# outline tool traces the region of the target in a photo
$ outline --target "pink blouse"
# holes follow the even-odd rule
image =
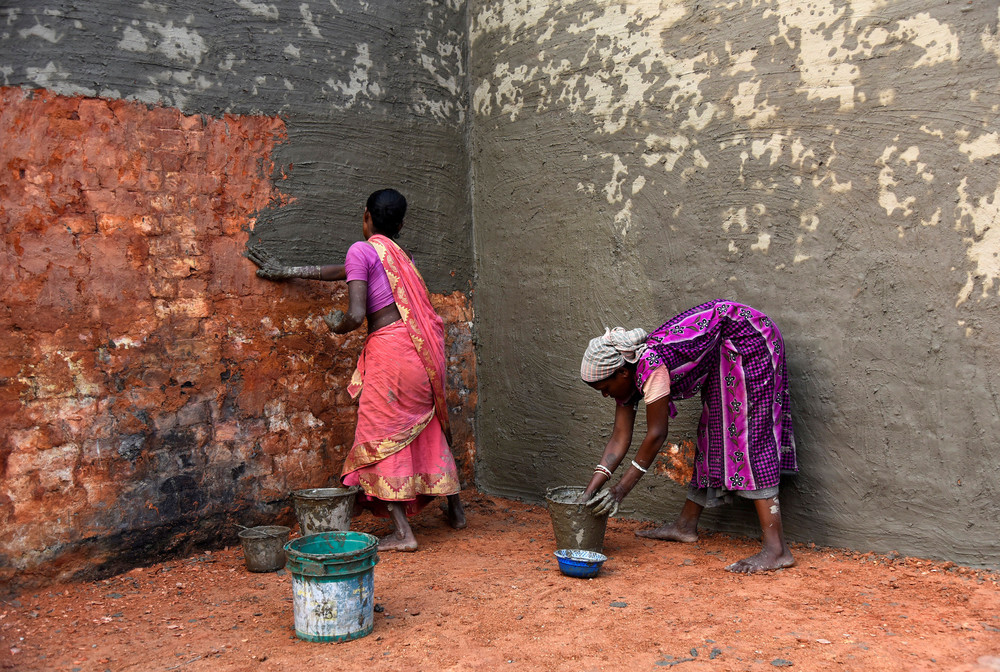
[[[393,303],[394,299],[389,281],[378,255],[373,246],[364,241],[358,241],[349,248],[345,261],[346,281],[362,280],[367,282],[367,302],[366,313],[370,314]]]

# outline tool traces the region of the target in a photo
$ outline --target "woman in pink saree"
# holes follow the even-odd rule
[[[334,333],[348,333],[367,321],[368,337],[347,391],[360,402],[354,445],[346,458],[341,479],[346,486],[360,485],[359,505],[391,520],[394,530],[380,541],[380,550],[414,551],[419,546],[406,517],[419,512],[433,497],[446,496],[449,523],[457,529],[465,526],[464,512],[459,498],[460,482],[450,447],[450,432],[445,393],[446,370],[443,323],[430,304],[428,289],[408,254],[393,241],[403,225],[407,201],[397,190],[385,189],[373,193],[366,202],[362,230],[365,240],[352,244],[343,266],[283,267],[253,248],[247,254],[259,266],[258,275],[270,279],[301,277],[325,280],[348,280],[349,306],[346,314],[339,311],[324,318]]]

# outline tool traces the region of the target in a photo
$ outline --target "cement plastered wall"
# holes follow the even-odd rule
[[[784,481],[782,499],[787,532],[792,539],[940,557],[995,566],[1000,548],[998,358],[1000,151],[1000,41],[996,3],[865,0],[599,1],[557,3],[509,0],[471,3],[472,158],[478,280],[476,302],[480,334],[479,483],[485,490],[538,500],[548,486],[586,483],[609,435],[614,406],[578,381],[580,356],[589,338],[615,325],[651,329],[685,308],[719,296],[751,304],[773,316],[786,337],[801,473]],[[651,472],[626,500],[626,513],[659,520],[674,517],[684,498],[684,487]],[[734,506],[705,519],[710,526],[753,532],[756,521],[747,507]],[[697,399],[681,403],[668,443],[692,440],[700,408]]]
[[[0,585],[8,587],[63,577],[113,571],[160,556],[235,541],[236,523],[291,522],[289,491],[335,482],[353,434],[354,407],[345,390],[365,334],[331,337],[319,316],[347,305],[344,284],[264,282],[240,255],[251,236],[287,263],[341,263],[349,242],[359,239],[364,198],[377,187],[397,186],[412,203],[401,243],[413,252],[446,324],[454,446],[464,480],[470,480],[474,448],[472,425],[476,397],[471,332],[471,223],[466,152],[465,14],[459,3],[214,1],[202,2],[3,3],[0,12],[0,322],[0,526]]]

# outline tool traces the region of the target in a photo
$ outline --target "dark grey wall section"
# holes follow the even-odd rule
[[[291,206],[262,213],[256,232],[288,261],[340,263],[348,243],[359,238],[362,202],[373,189],[394,185],[406,194],[413,208],[401,243],[415,253],[432,292],[468,291],[471,278],[471,225],[465,133],[466,111],[466,19],[464,2],[363,2],[358,0],[275,2],[248,0],[220,0],[128,3],[102,0],[91,2],[22,2],[0,8],[0,77],[5,85],[46,88],[61,94],[121,98],[176,107],[187,113],[281,115],[286,121],[289,139],[277,151],[279,187],[295,200]]]
[[[774,317],[786,338],[802,473],[785,481],[781,497],[787,532],[792,539],[996,565],[1000,552],[998,397],[1000,238],[994,233],[1000,184],[998,8],[975,3],[849,1],[693,2],[584,2],[562,3],[473,2],[471,6],[472,153],[477,259],[477,311],[480,349],[479,484],[491,492],[539,500],[548,486],[586,483],[610,433],[614,406],[579,381],[579,359],[589,339],[611,326],[655,328],[675,313],[712,298],[738,299]],[[684,487],[649,473],[625,501],[627,514],[659,520],[675,517],[684,499]],[[759,534],[751,507],[736,505],[704,518],[711,527]],[[697,400],[682,402],[668,442],[693,438],[700,408]],[[640,417],[633,445],[637,448],[645,425]]]

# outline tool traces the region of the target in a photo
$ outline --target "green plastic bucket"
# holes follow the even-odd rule
[[[374,624],[373,569],[378,561],[378,540],[375,536],[359,532],[324,532],[301,537],[288,542],[284,547],[287,557],[286,569],[292,577],[295,635],[301,639],[314,642],[347,641],[363,637],[372,631]]]

